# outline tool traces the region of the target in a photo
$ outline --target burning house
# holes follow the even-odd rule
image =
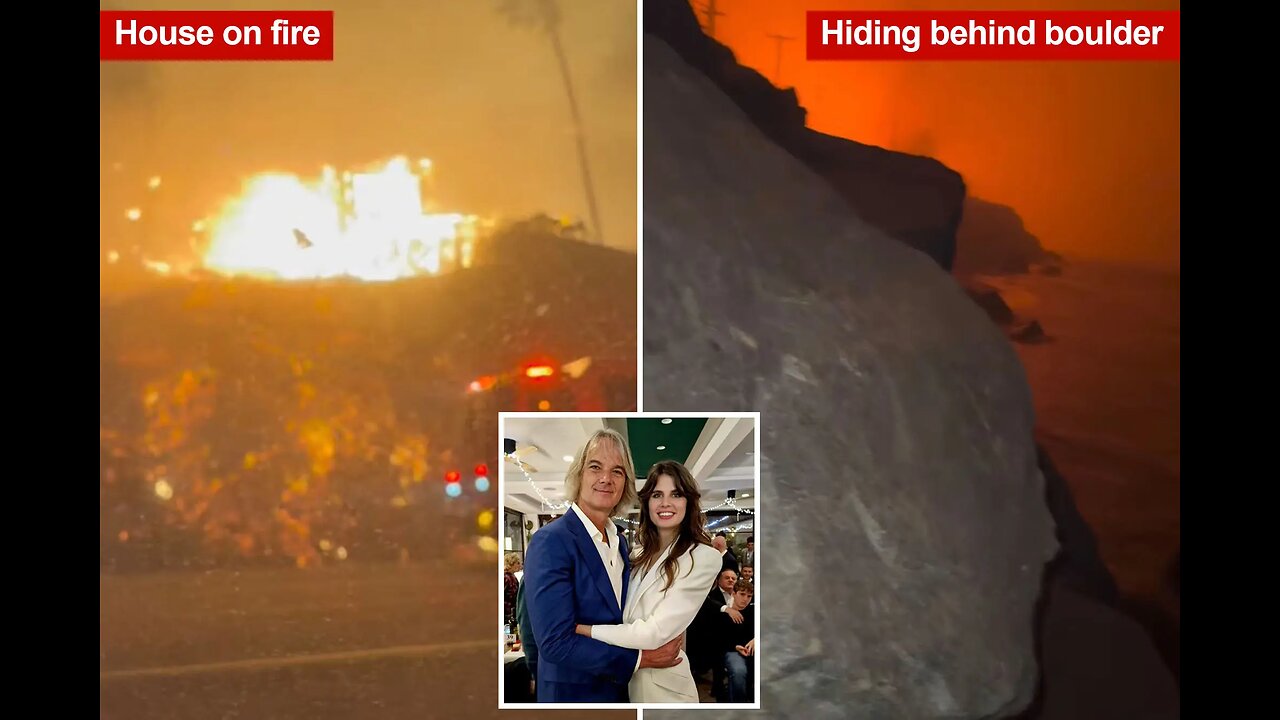
[[[263,174],[249,181],[242,196],[225,205],[219,214],[198,224],[204,231],[203,267],[216,273],[291,280],[349,277],[382,282],[420,275],[434,275],[472,266],[477,241],[493,223],[468,214],[430,212],[426,191],[432,166],[426,159],[413,163],[401,155],[378,167],[355,172],[326,166],[318,179],[308,182],[289,174]]]

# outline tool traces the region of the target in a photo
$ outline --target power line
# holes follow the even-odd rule
[[[775,74],[774,78],[776,86],[782,87],[781,75],[782,47],[785,42],[792,41],[797,38],[776,34],[768,34],[767,37],[774,40],[776,44],[776,51]]]
[[[706,16],[706,34],[710,37],[714,39],[716,38],[715,26],[717,17],[726,15],[717,9],[716,0],[707,0],[707,3],[701,8]]]

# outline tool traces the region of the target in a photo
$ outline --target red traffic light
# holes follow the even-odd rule
[[[461,476],[459,472],[455,470],[451,470],[446,473],[445,478],[446,483],[456,483],[460,482]]]
[[[474,467],[474,472],[476,476],[485,477],[488,473],[488,469],[486,464],[481,463]]]

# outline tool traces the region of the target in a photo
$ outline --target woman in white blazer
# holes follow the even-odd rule
[[[700,492],[690,472],[679,462],[663,461],[652,467],[640,492],[640,518],[630,584],[621,625],[579,625],[576,632],[615,646],[641,650],[656,649],[685,632],[710,592],[723,565],[721,555],[711,545],[700,506]],[[629,696],[632,703],[698,703],[699,697],[687,657],[682,649],[681,661],[669,668],[642,668],[634,673],[629,684]]]

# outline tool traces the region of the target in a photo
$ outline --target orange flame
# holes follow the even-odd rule
[[[242,196],[229,202],[216,217],[201,225],[210,238],[202,260],[204,268],[219,274],[290,280],[348,277],[377,281],[389,281],[417,275],[433,275],[452,268],[471,266],[479,219],[458,213],[425,213],[420,180],[430,166],[424,159],[416,171],[404,157],[395,157],[376,171],[340,174],[328,166],[319,180],[311,183],[287,174],[261,174],[247,181]]]

